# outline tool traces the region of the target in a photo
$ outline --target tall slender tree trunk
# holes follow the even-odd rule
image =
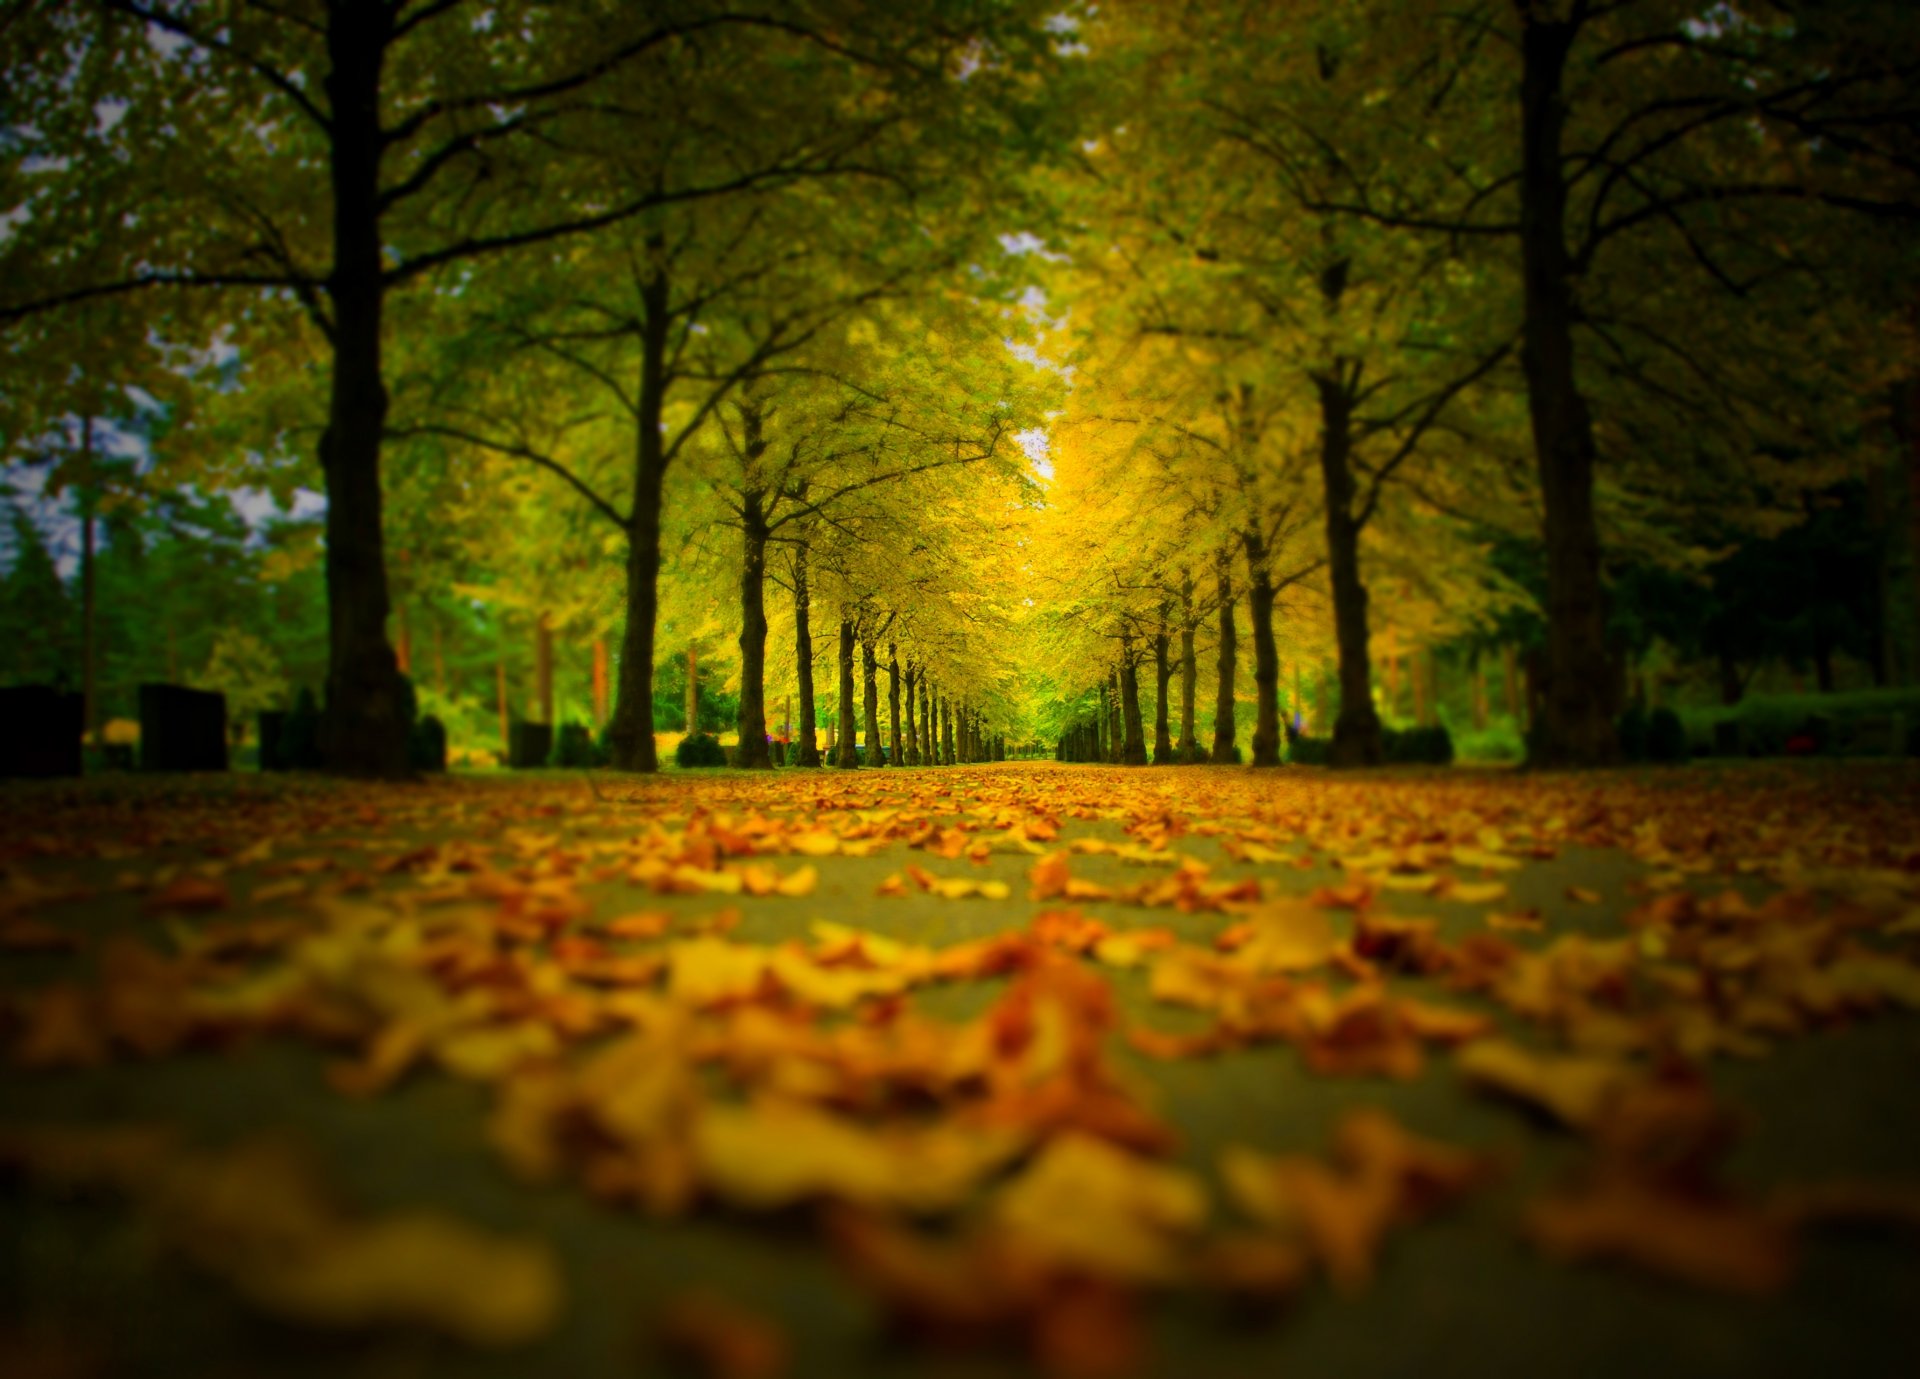
[[[1203,758],[1196,737],[1197,666],[1195,648],[1197,622],[1193,608],[1193,583],[1190,570],[1183,567],[1181,589],[1182,609],[1181,632],[1181,732],[1177,749],[1178,761],[1195,763]]]
[[[855,623],[843,613],[839,629],[838,670],[837,748],[835,765],[850,769],[860,765],[856,749],[856,730],[858,710],[855,694]]]
[[[609,668],[607,643],[604,638],[596,637],[592,644],[592,700],[596,728],[604,724],[607,717],[609,693]],[[444,670],[440,667],[438,627],[436,622],[435,652],[437,676],[444,682]]]
[[[82,419],[81,451],[82,471],[80,488],[82,543],[81,564],[82,603],[82,731],[99,744],[100,719],[98,685],[96,533],[98,493],[94,462],[93,418],[89,415]]]
[[[877,670],[876,648],[872,641],[863,639],[861,643],[864,699],[864,731],[866,764],[870,766],[884,766],[886,762],[881,740],[878,705]]]
[[[642,285],[641,367],[637,403],[633,502],[628,522],[627,603],[613,718],[608,735],[615,769],[652,773],[659,769],[654,734],[653,680],[662,512],[666,458],[662,434],[669,318],[669,285],[663,273],[656,270]]]
[[[909,661],[903,672],[905,722],[904,764],[917,767],[920,763],[916,709],[916,689],[918,678],[917,668]]]
[[[953,708],[950,698],[943,695],[941,701],[942,759],[947,766],[957,765],[955,751]]]
[[[1517,650],[1512,643],[1506,643],[1501,646],[1504,702],[1507,715],[1516,721],[1520,719],[1523,705],[1521,695],[1518,658]]]
[[[903,751],[901,708],[901,673],[896,646],[889,642],[888,677],[888,699],[890,710],[891,765],[900,766],[907,764]]]
[[[1123,654],[1118,673],[1120,681],[1124,738],[1122,754],[1122,763],[1131,766],[1145,766],[1147,759],[1139,693],[1138,670],[1130,639],[1126,637],[1123,641]]]
[[[1249,530],[1242,535],[1250,570],[1249,602],[1255,654],[1256,724],[1252,742],[1251,764],[1258,767],[1280,766],[1279,686],[1280,672],[1273,623],[1275,596],[1265,543],[1258,533]]]
[[[769,769],[773,766],[768,745],[765,702],[765,653],[768,628],[764,599],[766,546],[769,535],[762,493],[752,489],[742,496],[743,557],[741,579],[741,629],[738,640],[741,656],[741,682],[737,720],[738,743],[736,763],[743,768]],[[750,417],[748,429],[749,445],[757,428]]]
[[[511,751],[511,719],[508,689],[508,673],[506,661],[503,655],[496,663],[496,687],[498,717],[503,754]]]
[[[1219,622],[1217,692],[1211,760],[1217,764],[1232,764],[1236,759],[1235,699],[1236,653],[1235,603],[1231,573],[1231,554],[1224,548],[1217,554],[1217,574],[1219,609]]]
[[[1352,468],[1352,395],[1344,379],[1337,376],[1315,376],[1321,415],[1321,467],[1325,497],[1325,521],[1339,669],[1339,707],[1328,757],[1330,765],[1345,767],[1377,765],[1384,756],[1380,720],[1373,700],[1368,621],[1368,595],[1360,573],[1359,543],[1360,525],[1355,514],[1356,486]]]
[[[1524,296],[1522,358],[1543,503],[1543,535],[1547,551],[1547,655],[1543,721],[1535,737],[1539,765],[1601,766],[1617,759],[1611,668],[1605,639],[1601,557],[1593,495],[1596,446],[1590,410],[1577,384],[1573,332],[1575,313],[1571,262],[1566,243],[1567,190],[1562,145],[1566,106],[1563,87],[1567,57],[1580,21],[1543,18],[1530,4],[1521,7],[1521,156],[1520,213]]]
[[[385,292],[379,170],[387,136],[381,126],[380,71],[392,34],[394,11],[383,4],[331,6],[326,38],[333,260],[326,287],[332,314],[330,396],[318,454],[326,482],[325,546],[329,651],[322,733],[323,754],[328,768],[343,775],[395,778],[408,774],[407,733],[398,665],[386,635],[389,595],[384,556],[380,463],[388,400],[383,374],[382,331]]]
[[[804,541],[796,544],[793,573],[795,620],[795,648],[799,703],[799,747],[795,764],[805,767],[819,767],[822,763],[816,735],[816,713],[813,671],[813,648],[810,627],[810,593],[808,575],[808,548]]]
[[[699,733],[699,696],[697,647],[690,641],[686,653],[686,670],[684,696],[684,715],[687,735]]]
[[[1172,673],[1170,654],[1170,636],[1163,621],[1154,641],[1156,690],[1153,760],[1156,765],[1170,763],[1174,758],[1170,729],[1169,706],[1169,689]]]
[[[537,617],[535,627],[535,699],[541,723],[551,725],[554,720],[553,641],[549,614],[543,611]]]

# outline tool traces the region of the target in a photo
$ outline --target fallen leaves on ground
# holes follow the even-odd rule
[[[1866,1179],[1730,1187],[1717,1166],[1744,1122],[1710,1093],[1716,1060],[1763,1058],[1785,1039],[1920,1008],[1913,942],[1920,905],[1919,781],[1901,774],[1864,793],[1813,775],[1756,776],[1739,792],[1686,777],[1330,779],[1322,775],[1012,768],[660,779],[594,792],[561,780],[388,789],[302,783],[183,792],[164,809],[119,810],[110,792],[66,796],[1,830],[0,954],[39,968],[0,999],[0,1037],[17,1078],[83,1078],[115,1063],[234,1055],[256,1040],[296,1040],[322,1049],[331,1093],[376,1100],[412,1079],[451,1078],[483,1089],[488,1146],[520,1181],[572,1185],[612,1211],[820,1221],[822,1241],[904,1332],[933,1341],[1011,1347],[1057,1375],[1119,1375],[1141,1363],[1153,1298],[1189,1290],[1270,1306],[1318,1277],[1351,1294],[1393,1265],[1392,1237],[1488,1186],[1541,1134],[1571,1147],[1572,1169],[1503,1215],[1548,1260],[1613,1262],[1704,1287],[1763,1293],[1786,1286],[1804,1232],[1863,1224],[1920,1233],[1915,1185]],[[337,1207],[302,1160],[266,1146],[187,1151],[176,1133],[92,1128],[7,1131],[0,1159],[30,1182],[108,1190],[129,1200],[170,1245],[265,1312],[318,1327],[411,1323],[481,1346],[523,1341],[555,1324],[563,1286],[552,1254],[424,1211],[364,1219]],[[1431,1078],[1525,1112],[1498,1152],[1433,1143],[1367,1106],[1342,1116],[1322,1154],[1279,1117],[1268,1141],[1197,1152],[1162,1105],[1159,1063],[1195,1059],[1274,1059],[1367,1089]],[[776,1374],[788,1356],[780,1326],[712,1293],[658,1303],[642,1330],[711,1374]],[[1530,867],[1585,849],[1625,854],[1641,872],[1628,886],[1532,885]]]

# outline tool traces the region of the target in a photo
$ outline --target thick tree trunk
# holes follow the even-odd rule
[[[333,218],[333,262],[326,288],[333,315],[330,397],[318,455],[326,482],[325,544],[329,653],[322,731],[325,762],[332,771],[355,776],[396,778],[408,775],[407,734],[399,670],[385,631],[390,608],[383,544],[381,450],[388,405],[381,358],[384,295],[379,178],[385,136],[381,128],[380,74],[394,19],[386,5],[334,6],[327,31],[328,71],[324,80],[330,114],[330,172]]]
[[[875,645],[870,641],[863,640],[861,644],[863,677],[864,739],[866,765],[878,767],[885,765],[886,761],[881,742],[878,706],[877,671],[877,659]]]
[[[1523,361],[1542,498],[1547,556],[1547,646],[1544,720],[1535,735],[1539,765],[1602,766],[1618,758],[1610,689],[1613,682],[1605,640],[1600,550],[1593,491],[1596,446],[1591,415],[1576,380],[1573,332],[1575,309],[1564,222],[1568,200],[1561,146],[1566,112],[1563,84],[1566,58],[1578,23],[1543,19],[1523,5],[1521,104],[1523,150],[1520,217],[1524,292]]]
[[[900,766],[907,764],[903,746],[901,707],[901,674],[896,647],[890,642],[888,666],[888,697],[890,716],[891,765]]]
[[[835,757],[836,766],[851,769],[859,766],[855,726],[858,720],[858,709],[855,693],[855,629],[853,621],[843,615],[839,629],[838,662],[837,750]]]
[[[665,394],[669,287],[664,275],[657,272],[642,285],[642,353],[636,427],[634,496],[628,525],[627,605],[613,717],[608,736],[614,768],[650,773],[659,769],[654,738],[653,678],[662,508],[666,459],[661,427]]]
[[[808,549],[804,542],[797,545],[793,571],[796,636],[795,641],[796,666],[799,696],[798,751],[795,764],[806,767],[817,767],[822,764],[816,733],[816,712],[813,670],[813,649],[810,628],[810,592],[808,580]]]
[[[1333,767],[1376,766],[1383,758],[1381,726],[1372,693],[1368,617],[1368,594],[1360,574],[1359,555],[1360,526],[1353,511],[1357,491],[1352,469],[1352,396],[1340,378],[1316,378],[1321,414],[1321,469],[1325,494],[1326,534],[1338,656],[1340,698],[1328,760]]]
[[[1181,733],[1177,748],[1178,761],[1195,762],[1203,760],[1196,734],[1197,664],[1195,650],[1197,623],[1193,609],[1193,584],[1190,571],[1182,568],[1181,675]]]
[[[1115,667],[1109,671],[1107,689],[1108,720],[1107,724],[1109,764],[1122,764],[1125,758],[1125,732],[1119,668]]]
[[[1123,765],[1144,766],[1147,762],[1139,689],[1137,665],[1130,644],[1124,644],[1123,657],[1119,671],[1124,738],[1122,756]]]
[[[741,656],[741,681],[737,719],[738,744],[737,763],[742,768],[771,769],[772,762],[767,739],[765,699],[765,654],[768,626],[764,600],[766,546],[769,534],[760,492],[745,493],[742,506],[743,557],[741,579],[741,629],[738,640]]]
[[[1217,557],[1217,572],[1219,607],[1219,633],[1216,707],[1211,758],[1215,764],[1231,764],[1236,760],[1235,700],[1236,648],[1235,606],[1231,577],[1231,556],[1224,548]]]
[[[1172,672],[1170,653],[1170,637],[1164,625],[1154,641],[1156,689],[1153,761],[1157,764],[1167,764],[1174,760],[1174,751],[1170,733],[1169,694]]]
[[[1273,625],[1273,612],[1276,596],[1272,585],[1265,542],[1254,532],[1245,532],[1243,538],[1250,569],[1249,601],[1254,644],[1257,709],[1256,724],[1252,742],[1251,764],[1258,767],[1281,765],[1278,691],[1280,671]]]

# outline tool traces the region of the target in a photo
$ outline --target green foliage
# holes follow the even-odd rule
[[[37,526],[17,503],[9,503],[5,573],[0,590],[0,678],[12,683],[79,682],[78,613],[59,577],[51,555]]]
[[[1713,751],[1717,727],[1722,724],[1737,725],[1743,754],[1758,756],[1784,755],[1787,740],[1812,725],[1823,749],[1844,750],[1861,730],[1862,720],[1901,715],[1910,730],[1920,722],[1920,688],[1892,688],[1828,694],[1747,695],[1737,706],[1681,711],[1682,730],[1702,755]]]
[[[676,748],[675,755],[676,764],[683,768],[723,767],[728,765],[726,754],[716,737],[705,732],[684,737]]]
[[[1332,745],[1330,739],[1297,735],[1290,740],[1289,759],[1292,764],[1322,766],[1327,765]]]
[[[1478,730],[1469,728],[1458,731],[1453,736],[1456,759],[1469,762],[1512,763],[1525,760],[1526,746],[1514,722],[1508,719],[1491,721],[1486,728]]]

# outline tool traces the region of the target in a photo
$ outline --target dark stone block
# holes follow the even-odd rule
[[[508,766],[514,769],[534,769],[546,767],[552,754],[553,742],[553,727],[548,724],[516,722],[510,725]]]
[[[174,685],[140,684],[138,692],[141,733],[141,769],[147,772],[225,771],[228,765],[226,707],[223,694]]]
[[[0,688],[0,777],[48,778],[81,775],[84,700],[80,694],[63,693],[48,685],[26,685]]]

